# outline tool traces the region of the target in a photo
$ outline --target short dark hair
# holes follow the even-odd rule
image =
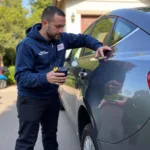
[[[47,9],[46,7],[42,13],[41,19],[43,22],[44,19],[50,22],[53,18],[56,13],[57,15],[65,17],[65,13],[60,9],[54,6],[48,6]]]

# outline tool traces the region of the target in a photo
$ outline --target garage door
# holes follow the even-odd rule
[[[87,15],[82,15],[81,18],[81,32],[84,32],[90,24],[94,22],[99,16],[97,14],[96,16],[94,15],[95,16],[91,15],[93,16]]]

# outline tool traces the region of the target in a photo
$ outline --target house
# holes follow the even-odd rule
[[[141,7],[150,5],[150,0],[53,0],[53,5],[58,7],[62,9],[65,12],[66,16],[66,25],[65,30],[66,32],[75,33],[80,33],[84,31],[87,27],[101,15],[102,15],[112,10],[122,8],[130,8]]]

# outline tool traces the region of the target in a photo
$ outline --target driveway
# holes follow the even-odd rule
[[[0,150],[12,150],[14,149],[15,141],[17,137],[18,127],[18,123],[16,105],[16,101],[17,93],[16,86],[12,86],[5,89],[1,89],[0,92]],[[80,150],[79,143],[79,141],[70,123],[66,114],[66,113],[61,111],[60,114],[59,118],[58,137],[59,149],[62,150]],[[39,135],[35,148],[35,150],[42,150],[41,135],[39,131]]]

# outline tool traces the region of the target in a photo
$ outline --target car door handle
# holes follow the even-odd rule
[[[79,73],[79,77],[83,80],[87,75],[87,72],[85,70],[81,70]]]

